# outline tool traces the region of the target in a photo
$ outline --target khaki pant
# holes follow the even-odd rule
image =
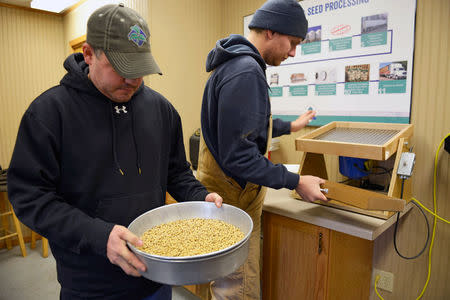
[[[250,236],[249,253],[248,257],[244,264],[233,273],[223,278],[216,280],[211,283],[211,289],[212,299],[222,300],[235,300],[260,299],[260,246],[261,216],[263,203],[266,191],[266,188],[248,182],[246,186],[243,190],[236,181],[223,173],[210,152],[202,138],[200,144],[200,151],[197,177],[202,184],[207,188],[209,192],[215,192],[222,196],[225,203],[241,208],[249,214],[253,221],[253,230]]]

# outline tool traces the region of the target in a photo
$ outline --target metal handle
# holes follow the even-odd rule
[[[323,237],[322,233],[319,233],[318,248],[318,254],[321,254],[322,250],[322,237]]]

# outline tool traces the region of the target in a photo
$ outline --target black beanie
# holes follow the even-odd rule
[[[249,25],[248,26],[250,29],[255,28],[268,29],[282,34],[305,38],[308,27],[308,22],[305,16],[303,9],[297,1],[293,0],[269,0],[260,7],[255,13]]]

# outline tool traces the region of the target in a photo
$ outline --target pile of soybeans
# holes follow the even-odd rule
[[[240,229],[233,225],[220,220],[212,219],[195,218],[191,219],[186,219],[165,223],[154,227],[146,231],[141,237],[145,245],[137,249],[150,254],[169,257],[176,257],[200,255],[221,250],[230,246],[238,242],[244,238],[244,234]]]

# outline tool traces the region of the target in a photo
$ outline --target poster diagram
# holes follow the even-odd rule
[[[309,124],[317,126],[333,121],[356,121],[402,123],[409,123],[410,116],[416,0],[337,0],[333,1],[315,0],[307,0],[300,3],[304,9],[309,25],[306,38],[296,49],[296,55],[287,59],[279,66],[269,66],[266,71],[272,106],[272,115],[287,120],[293,120],[308,109],[317,110],[317,118]],[[247,15],[244,19],[244,33],[248,32],[246,26],[252,17]]]

